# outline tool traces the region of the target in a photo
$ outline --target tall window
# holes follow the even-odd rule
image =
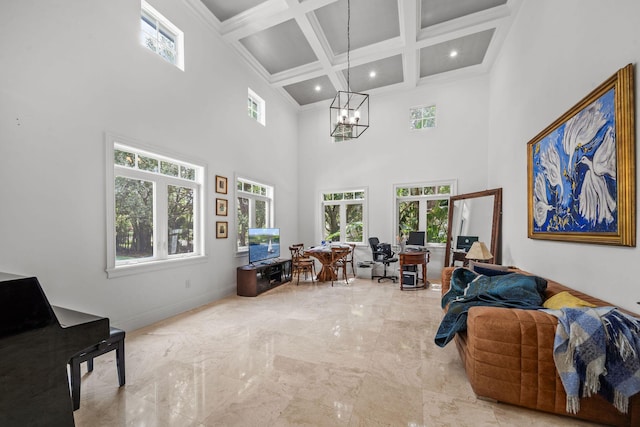
[[[455,182],[424,183],[407,185],[399,185],[395,187],[397,236],[408,236],[410,231],[426,231],[426,243],[433,244],[446,244],[449,206],[449,197],[454,194]]]
[[[332,192],[325,192],[321,194],[321,205],[323,222],[322,227],[322,239],[326,241],[337,241],[353,243],[363,243],[366,232],[365,228],[366,208],[366,189],[355,189],[355,190]]]
[[[140,40],[141,44],[156,53],[168,62],[176,66],[184,71],[183,42],[184,36],[182,31],[181,31],[160,13],[146,2],[142,0],[141,5],[141,23]]]
[[[274,226],[274,188],[268,185],[259,183],[248,179],[237,177],[236,182],[237,214],[236,222],[237,224],[237,248],[239,252],[248,251],[248,232],[249,228],[269,228]]]
[[[258,122],[264,126],[266,125],[266,106],[265,101],[249,88],[248,91],[248,116],[254,119]]]
[[[436,108],[435,104],[430,106],[422,106],[410,108],[410,121],[409,125],[411,130],[416,130],[423,129],[432,128],[436,127]]]
[[[204,243],[202,218],[204,167],[143,149],[121,138],[108,135],[107,150],[110,158],[108,168],[109,185],[107,201],[108,207],[108,260],[108,275],[117,275],[116,270],[131,271],[133,267],[191,258],[204,254]]]

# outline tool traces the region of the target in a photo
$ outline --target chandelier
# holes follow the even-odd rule
[[[348,139],[358,138],[369,126],[369,95],[351,91],[350,80],[350,0],[347,0],[347,84],[346,91],[338,91],[330,107],[330,123],[331,131],[330,135],[335,138]]]

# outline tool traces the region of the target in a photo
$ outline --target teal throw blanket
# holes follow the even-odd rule
[[[491,306],[530,309],[541,309],[547,284],[546,280],[539,277],[514,273],[497,276],[484,276],[464,268],[458,268],[452,273],[450,290],[442,298],[442,307],[450,306],[444,316],[435,337],[435,342],[438,346],[443,347],[452,340],[456,332],[466,330],[467,311],[474,306]]]

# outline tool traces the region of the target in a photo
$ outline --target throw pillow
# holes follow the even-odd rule
[[[595,305],[585,301],[579,298],[574,296],[567,291],[562,291],[546,300],[543,304],[544,307],[550,309],[560,309],[564,307],[569,307],[573,308],[578,307],[596,307]]]
[[[469,263],[469,269],[479,274],[487,276],[495,276],[509,274],[511,273],[506,266],[494,264],[486,263],[479,262],[471,260]]]
[[[501,265],[488,263],[478,262],[479,261],[470,260],[469,263],[469,269],[474,270],[475,272],[475,267],[477,266],[479,267],[492,269],[495,270],[506,271],[510,268],[507,266]]]
[[[512,272],[510,271],[499,269],[488,268],[482,267],[475,265],[473,271],[475,272],[482,275],[489,276],[497,276],[511,274]]]

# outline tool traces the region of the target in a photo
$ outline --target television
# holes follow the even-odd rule
[[[248,234],[249,260],[250,264],[280,257],[280,228],[250,228]]]

